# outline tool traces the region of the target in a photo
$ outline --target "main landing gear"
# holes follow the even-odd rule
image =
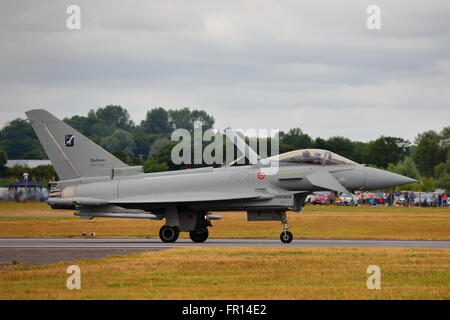
[[[209,234],[208,227],[212,226],[212,225],[207,214],[200,213],[198,216],[197,224],[195,229],[189,232],[190,239],[194,242],[199,243],[205,242],[208,238]]]
[[[283,225],[283,231],[280,235],[280,239],[282,242],[287,244],[288,243],[292,242],[293,238],[293,234],[289,231],[287,229],[287,220],[286,213],[284,212],[282,213],[281,214],[281,221]]]
[[[162,226],[159,233],[160,239],[164,242],[168,243],[172,243],[174,242],[178,239],[180,231],[179,231],[178,227]],[[190,239],[194,242],[199,243],[205,242],[208,238],[209,234],[208,229],[204,227],[189,232]]]
[[[209,234],[208,227],[212,226],[208,214],[203,212],[193,213],[187,213],[179,216],[175,221],[171,220],[171,226],[167,225],[162,226],[159,233],[160,239],[164,242],[169,243],[173,243],[178,239],[180,232],[188,232],[191,240],[196,243],[201,243],[205,242],[208,238]]]
[[[179,235],[179,231],[178,227],[162,226],[159,232],[160,239],[164,242],[168,243],[172,243],[176,241],[178,239]]]
[[[205,227],[189,232],[190,239],[194,242],[199,243],[205,242],[208,238],[209,234],[208,229]]]

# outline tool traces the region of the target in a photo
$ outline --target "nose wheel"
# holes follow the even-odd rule
[[[280,235],[280,240],[284,243],[288,243],[292,242],[293,238],[293,234],[289,231],[283,231]]]
[[[281,214],[281,221],[283,225],[283,231],[280,235],[280,240],[284,243],[291,243],[293,239],[293,234],[289,231],[287,229],[287,220],[286,213],[284,212],[282,213]]]

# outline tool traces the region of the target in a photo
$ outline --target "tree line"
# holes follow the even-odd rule
[[[78,115],[62,120],[130,165],[143,165],[145,172],[151,172],[198,167],[203,165],[175,165],[170,160],[171,150],[176,143],[169,140],[173,130],[182,128],[194,133],[194,124],[202,123],[203,131],[214,127],[215,120],[213,116],[202,110],[185,108],[175,109],[153,108],[147,111],[145,119],[138,124],[134,123],[126,109],[118,105],[109,105],[90,111],[84,116]],[[400,137],[382,136],[368,142],[354,141],[342,136],[336,136],[325,139],[320,137],[314,138],[298,128],[293,128],[285,132],[280,132],[279,148],[281,153],[298,149],[313,148],[329,150],[357,162],[403,174],[421,181],[410,188],[426,191],[437,187],[450,189],[450,126],[439,131],[431,130],[418,134],[413,143]],[[18,118],[5,125],[0,131],[0,185],[4,185],[11,180],[19,178],[25,168],[4,168],[7,159],[46,159],[45,153],[28,121]],[[29,170],[31,177],[41,181],[57,178],[53,168],[36,168],[35,172]],[[272,141],[268,137],[268,145]]]

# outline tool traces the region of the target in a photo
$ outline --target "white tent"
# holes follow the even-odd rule
[[[24,159],[26,160],[8,160],[6,164],[6,167],[11,168],[17,165],[24,166],[26,166],[30,168],[34,168],[41,165],[51,165],[51,164],[50,160],[28,160]]]

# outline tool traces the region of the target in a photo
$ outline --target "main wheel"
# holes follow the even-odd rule
[[[159,234],[160,238],[163,242],[170,243],[174,242],[178,239],[179,235],[179,229],[176,227],[164,226],[162,227],[161,228]]]
[[[291,232],[287,231],[280,233],[280,240],[284,243],[288,243],[292,242],[293,238],[293,234]]]
[[[201,243],[207,240],[209,235],[209,232],[207,228],[204,228],[200,229],[192,231],[189,232],[190,239],[194,242],[199,243]]]

